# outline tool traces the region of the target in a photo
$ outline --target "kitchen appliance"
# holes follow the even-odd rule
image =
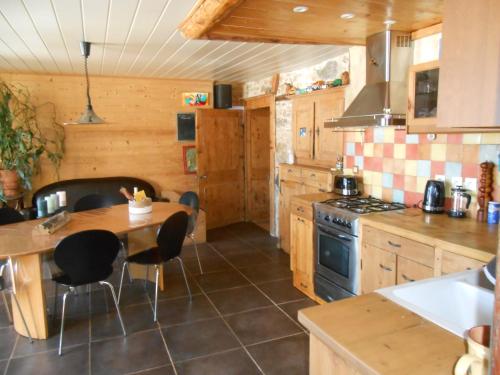
[[[373,126],[405,126],[406,118],[408,91],[408,74],[410,65],[412,61],[412,52],[410,34],[405,32],[389,30],[385,31],[372,35],[366,39],[366,84],[341,117],[327,120],[324,125],[325,128],[342,128],[346,127],[363,128]]]
[[[470,205],[471,201],[471,195],[466,192],[467,190],[458,184],[457,186],[451,189],[452,195],[452,203],[451,207],[452,207],[448,213],[449,217],[462,218],[466,217],[467,211]]]
[[[326,301],[331,301],[350,297],[355,295],[359,284],[359,277],[360,247],[358,242],[359,230],[359,217],[364,214],[403,209],[407,207],[403,204],[386,202],[377,198],[367,197],[348,196],[314,203],[314,213],[316,233],[315,238],[315,268],[314,283],[315,293]]]
[[[334,180],[334,192],[339,195],[348,196],[358,195],[358,189],[357,180],[355,176],[347,175],[335,175]]]
[[[232,107],[232,86],[229,84],[215,84],[214,87],[214,108],[218,108],[225,109]]]
[[[443,181],[433,180],[428,180],[426,184],[422,206],[422,211],[429,213],[444,213],[445,191],[445,186]]]

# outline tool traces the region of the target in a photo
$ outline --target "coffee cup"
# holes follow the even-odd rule
[[[461,356],[455,366],[454,375],[488,375],[488,370],[490,354],[490,350],[489,346],[490,340],[490,326],[486,325],[482,326],[479,326],[469,329],[467,333],[467,353]]]

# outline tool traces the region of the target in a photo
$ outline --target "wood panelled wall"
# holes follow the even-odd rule
[[[104,77],[91,77],[91,95],[94,109],[99,116],[105,119],[106,123],[97,125],[65,125],[66,151],[59,173],[61,179],[114,176],[131,176],[141,178],[153,184],[158,194],[162,190],[197,190],[197,183],[195,175],[186,175],[183,170],[182,147],[196,142],[177,142],[176,113],[181,112],[190,112],[194,109],[182,106],[181,93],[186,92],[209,92],[209,103],[212,107],[212,81],[205,81]],[[8,82],[25,86],[30,92],[35,103],[53,102],[56,109],[56,118],[59,123],[76,121],[85,107],[84,76],[13,74],[0,74],[0,78]],[[51,168],[45,161],[42,165],[42,173],[34,181],[34,190],[58,179]]]

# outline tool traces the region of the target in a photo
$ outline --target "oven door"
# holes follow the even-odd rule
[[[317,224],[316,247],[316,270],[320,275],[346,290],[355,294],[357,290],[359,277],[357,273],[359,258],[358,238],[354,236],[333,228]]]

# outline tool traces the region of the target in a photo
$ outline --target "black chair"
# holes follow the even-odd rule
[[[146,266],[148,270],[149,266],[155,266],[155,299],[153,319],[156,323],[157,319],[158,288],[159,270],[159,265],[174,259],[178,260],[186,285],[190,299],[192,298],[182,259],[180,257],[183,243],[188,225],[188,214],[184,211],[179,211],[168,218],[161,226],[157,236],[157,246],[152,248],[132,255],[127,258],[123,266],[122,270],[120,286],[118,296],[118,301],[120,300],[125,267],[128,262]]]
[[[62,271],[62,273],[53,277],[53,281],[56,283],[55,294],[55,299],[57,302],[57,286],[60,284],[68,287],[68,291],[63,294],[63,301],[59,345],[59,355],[62,355],[62,348],[66,302],[68,295],[74,292],[76,287],[94,283],[98,283],[102,286],[106,286],[110,288],[124,336],[126,336],[126,332],[119,308],[117,299],[112,284],[105,280],[113,273],[113,261],[115,260],[120,248],[120,242],[118,238],[114,233],[103,230],[86,230],[71,235],[65,238],[56,246],[54,254],[54,260],[56,264]],[[57,305],[55,305],[54,314],[56,314],[56,309]]]
[[[188,226],[186,236],[191,239],[194,245],[195,250],[200,271],[201,274],[203,274],[202,266],[200,260],[196,241],[195,236],[195,232],[200,205],[198,196],[195,192],[189,191],[182,194],[179,200],[179,203],[188,206],[192,209],[192,213],[189,216],[188,222]]]
[[[0,225],[12,224],[13,223],[21,222],[25,220],[22,214],[18,211],[8,206],[7,206],[0,208]]]

